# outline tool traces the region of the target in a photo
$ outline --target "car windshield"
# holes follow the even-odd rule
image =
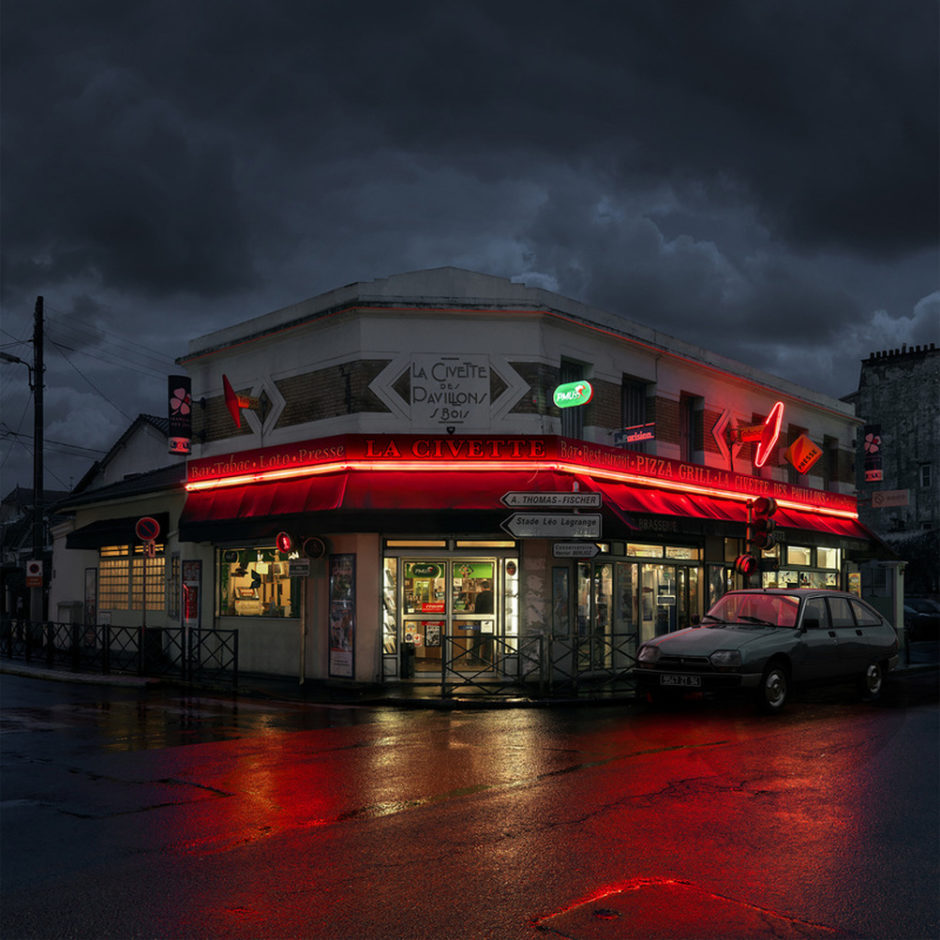
[[[727,623],[752,623],[767,624],[772,626],[793,627],[796,623],[799,604],[798,597],[790,595],[736,593],[732,592],[725,595],[712,607],[707,616],[711,619],[717,619]]]

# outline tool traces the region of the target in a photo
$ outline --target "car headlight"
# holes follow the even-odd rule
[[[742,658],[739,650],[717,650],[710,655],[709,659],[712,665],[718,668],[739,668],[742,664]]]
[[[642,646],[638,655],[638,661],[644,663],[653,664],[659,659],[660,651],[658,647],[654,646]]]

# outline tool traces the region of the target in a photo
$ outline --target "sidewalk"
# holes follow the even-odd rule
[[[470,685],[449,687],[447,697],[442,697],[440,681],[420,680],[392,684],[362,683],[340,680],[307,679],[302,683],[295,677],[242,673],[235,693],[228,685],[186,684],[176,680],[116,674],[80,673],[35,667],[16,660],[1,659],[0,673],[57,681],[139,688],[162,686],[201,691],[218,695],[307,704],[393,706],[404,708],[460,709],[533,708],[579,705],[632,704],[638,701],[635,690],[626,683],[615,689],[549,690],[506,690],[492,695]],[[887,701],[897,704],[940,699],[940,644],[923,642],[912,644],[908,662],[888,674],[883,695]]]

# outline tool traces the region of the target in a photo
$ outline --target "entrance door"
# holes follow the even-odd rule
[[[405,657],[413,652],[414,674],[441,673],[443,653],[449,655],[455,669],[492,669],[495,652],[494,638],[498,632],[496,565],[494,560],[442,557],[431,559],[402,559],[402,599],[401,638]],[[401,675],[408,676],[404,668]]]
[[[643,642],[676,629],[677,607],[676,566],[663,564],[642,564],[640,608],[641,618],[641,641]]]

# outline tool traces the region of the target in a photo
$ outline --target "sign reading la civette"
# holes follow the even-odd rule
[[[810,507],[837,512],[856,512],[856,500],[850,496],[751,477],[731,471],[555,436],[369,435],[356,433],[193,460],[188,462],[187,487],[188,491],[293,478],[315,473],[349,470],[444,470],[453,469],[500,470],[527,469],[592,474],[600,478],[640,485],[659,485],[716,495],[764,495],[806,504]]]

